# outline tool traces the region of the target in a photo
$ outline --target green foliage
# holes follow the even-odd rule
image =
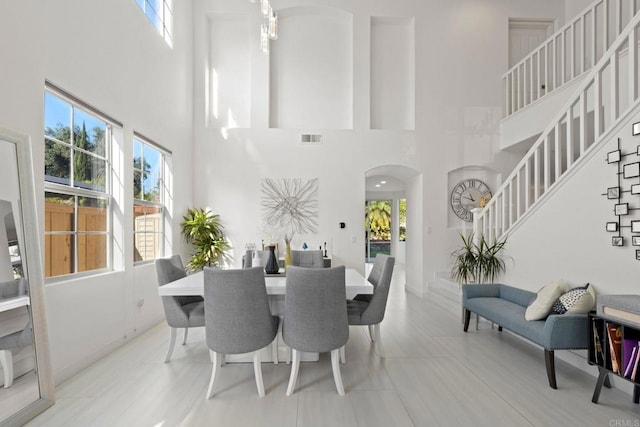
[[[69,179],[71,175],[70,147],[53,140],[65,142],[71,144],[71,129],[59,123],[55,128],[47,127],[44,135],[52,139],[46,139],[45,158],[45,175]],[[80,150],[75,150],[73,166],[75,182],[104,188],[106,181],[106,172],[104,168],[104,162]],[[83,121],[82,127],[76,125],[73,129],[73,147],[103,156],[105,152],[105,130],[99,127],[94,127],[89,133]]]
[[[219,215],[200,208],[188,209],[187,215],[184,216],[181,225],[182,234],[187,242],[193,245],[197,249],[186,266],[193,271],[201,270],[206,266],[219,266],[221,261],[225,258],[225,253],[230,247],[224,236],[222,231],[223,227],[219,221]]]
[[[459,283],[493,283],[496,277],[503,273],[506,269],[506,265],[501,253],[504,249],[507,239],[495,241],[491,244],[482,235],[478,243],[473,242],[473,235],[466,237],[461,235],[462,243],[462,247],[453,252],[452,256],[454,263],[451,273],[452,278]]]
[[[365,214],[365,226],[369,231],[371,240],[389,240],[391,228],[390,226],[391,218],[391,205],[390,201],[370,201],[366,203]]]
[[[151,172],[151,165],[145,160],[142,166],[142,161],[140,156],[138,156],[133,159],[134,175],[134,198],[140,200],[151,201],[155,201],[159,199],[159,195],[155,188],[150,191],[143,194],[143,181],[147,179],[147,178]]]

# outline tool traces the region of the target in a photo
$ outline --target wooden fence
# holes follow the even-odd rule
[[[77,235],[74,231],[74,206],[50,202],[45,202],[45,277],[55,276],[103,268],[107,268],[107,209],[94,207],[78,207]],[[77,254],[77,272],[74,264]],[[101,232],[105,234],[88,234],[93,232]]]

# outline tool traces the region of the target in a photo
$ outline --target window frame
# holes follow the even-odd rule
[[[71,115],[69,120],[70,132],[70,143],[46,135],[46,104],[43,109],[45,120],[43,124],[43,140],[45,144],[43,154],[47,152],[46,142],[51,141],[55,144],[62,144],[70,149],[69,161],[70,165],[68,184],[47,180],[47,174],[44,175],[44,197],[48,193],[54,193],[74,197],[73,210],[73,230],[64,231],[60,230],[44,230],[44,237],[58,235],[64,235],[71,236],[73,240],[73,271],[69,273],[49,276],[45,277],[45,283],[49,283],[89,276],[97,275],[113,271],[113,242],[114,236],[113,223],[113,214],[114,204],[112,179],[113,145],[113,137],[114,127],[122,129],[122,124],[116,121],[105,114],[49,82],[45,83],[44,96],[52,95],[70,106]],[[105,123],[104,144],[104,155],[100,155],[75,146],[74,142],[74,120],[76,109]],[[75,151],[90,155],[104,161],[104,186],[103,190],[86,188],[75,185],[74,156]],[[89,232],[78,230],[78,212],[80,207],[78,199],[83,197],[106,200],[106,207],[105,230]],[[79,236],[100,235],[105,236],[105,266],[100,268],[82,271],[78,271],[79,263]]]
[[[133,149],[132,165],[132,177],[133,195],[132,199],[133,215],[133,225],[132,229],[133,245],[134,266],[142,265],[151,263],[164,256],[167,247],[166,236],[166,223],[168,211],[166,200],[168,190],[166,184],[167,163],[167,158],[171,156],[171,152],[139,133],[134,132],[132,143]],[[135,206],[158,208],[160,212],[160,231],[152,233],[159,235],[160,246],[153,259],[135,261],[136,247],[136,237],[140,234],[147,234],[143,232],[136,231],[135,220]],[[144,147],[146,146],[158,152],[160,156],[159,163],[159,181],[158,185],[160,198],[160,201],[156,202],[138,198],[139,194],[135,194],[135,180],[136,172],[141,172],[141,178],[140,186],[142,198],[144,196]],[[135,162],[136,146],[136,142],[141,143],[141,168],[136,168],[133,164]]]
[[[135,2],[138,7],[144,14],[147,19],[152,25],[155,30],[160,34],[167,44],[171,47],[173,46],[173,19],[174,15],[173,13],[174,7],[173,0],[157,0],[162,3],[162,10],[159,12],[154,8],[149,0],[135,0]],[[149,12],[155,16],[158,19],[160,28],[156,24],[153,19],[149,14]]]

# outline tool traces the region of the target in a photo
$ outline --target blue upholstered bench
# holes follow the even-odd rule
[[[525,311],[530,302],[535,298],[536,293],[502,284],[472,284],[474,285],[463,285],[464,331],[467,332],[471,313],[475,313],[481,317],[497,324],[499,332],[504,328],[537,344],[544,348],[546,369],[550,388],[557,389],[556,383],[554,357],[554,350],[581,349],[588,349],[588,314],[576,314],[550,315],[544,320],[529,321],[525,320]]]

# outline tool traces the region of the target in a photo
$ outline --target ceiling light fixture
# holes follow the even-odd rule
[[[387,181],[383,180],[379,183],[382,184],[383,184],[383,185],[387,183]]]
[[[270,40],[276,40],[278,37],[278,14],[273,10],[269,0],[260,0],[260,10],[266,21],[261,24],[260,31],[260,48],[263,54],[269,54],[269,50]],[[255,3],[257,0],[249,0],[250,3]]]

